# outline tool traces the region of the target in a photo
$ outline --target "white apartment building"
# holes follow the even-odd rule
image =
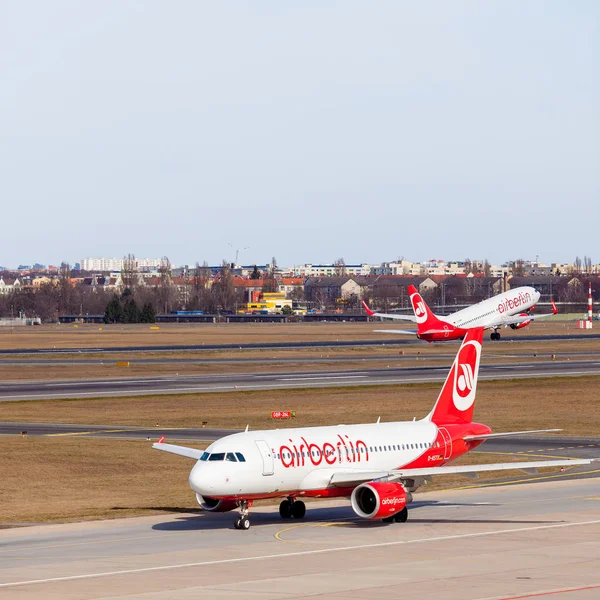
[[[119,272],[123,270],[124,263],[128,258],[85,258],[80,261],[81,270],[95,272]],[[158,270],[163,262],[162,259],[158,259],[138,258],[134,258],[136,270],[149,272]]]
[[[351,276],[368,276],[379,267],[375,265],[365,264],[348,264],[344,265],[328,264],[307,264],[303,265],[296,265],[291,269],[283,269],[284,272],[294,277],[322,277],[333,276],[337,274],[339,270],[343,268],[345,274]]]

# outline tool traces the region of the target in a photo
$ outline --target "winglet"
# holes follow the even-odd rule
[[[559,311],[558,310],[553,299],[551,299],[552,307],[552,311],[554,315],[558,314]]]
[[[164,434],[156,443],[159,444],[163,443],[166,437]]]
[[[375,315],[375,312],[370,309],[364,300],[363,299],[362,303],[365,310],[369,316],[371,316]]]

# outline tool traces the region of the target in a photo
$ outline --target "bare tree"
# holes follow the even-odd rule
[[[277,276],[277,262],[275,257],[272,256],[271,263],[265,273],[263,279],[263,284],[262,291],[267,293],[272,292],[278,291]]]
[[[576,256],[574,264],[574,273],[579,274],[582,272],[582,262],[580,257],[578,256]]]
[[[134,254],[129,253],[128,255],[123,258],[123,264],[121,272],[121,279],[124,289],[129,289],[133,294],[138,286],[138,275],[137,262]]]
[[[341,258],[336,259],[334,263],[334,275],[340,277],[345,276],[346,274],[346,265],[345,261],[343,257],[339,257]]]
[[[486,259],[484,259],[483,265],[482,267],[483,273],[485,277],[490,277],[491,271],[491,269],[489,261]]]
[[[218,305],[224,310],[233,310],[235,306],[235,289],[233,283],[231,266],[229,262],[223,259],[218,282],[215,285],[215,298]]]
[[[160,281],[157,288],[157,298],[159,309],[168,312],[172,310],[176,295],[174,287],[171,278],[171,265],[168,257],[165,256],[161,258],[159,270]]]
[[[525,264],[524,260],[520,258],[515,261],[512,262],[512,275],[515,276],[521,277],[525,275]]]

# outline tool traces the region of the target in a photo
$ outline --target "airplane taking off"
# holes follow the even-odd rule
[[[475,328],[493,329],[490,339],[499,340],[501,336],[498,330],[504,326],[509,326],[513,329],[520,329],[530,324],[533,320],[557,315],[558,311],[552,299],[553,313],[535,315],[530,312],[539,300],[541,294],[532,287],[521,287],[502,293],[446,316],[438,316],[433,313],[414,285],[409,285],[408,290],[414,315],[390,313],[379,313],[372,311],[363,300],[363,305],[368,315],[378,317],[416,322],[418,330],[375,330],[384,333],[411,334],[429,342],[462,339],[469,330]]]
[[[530,472],[540,467],[584,465],[598,459],[557,460],[465,466],[442,466],[492,438],[521,434],[549,432],[557,429],[493,434],[488,426],[472,422],[483,334],[483,328],[468,330],[432,411],[420,421],[365,424],[249,431],[229,435],[214,442],[205,451],[164,443],[164,436],[152,447],[197,460],[189,475],[189,483],[201,507],[206,511],[225,512],[239,507],[240,513],[234,524],[236,529],[249,529],[248,510],[255,499],[284,498],[278,510],[282,518],[303,518],[307,509],[301,498],[349,497],[355,514],[366,519],[405,522],[408,515],[407,506],[412,500],[412,493],[433,475],[458,474],[476,474],[480,472],[518,469]]]

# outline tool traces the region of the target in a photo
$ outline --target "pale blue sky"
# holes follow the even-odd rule
[[[251,247],[240,254],[240,263],[265,263],[275,254],[280,265],[332,261],[343,255],[347,263],[408,259],[484,257],[495,263],[520,257],[548,262],[570,261],[585,254],[600,262],[597,237],[600,223],[600,3],[592,0],[385,2],[230,2],[105,0],[101,2],[0,0],[0,194],[3,218],[0,264],[75,262],[86,256],[168,256],[174,264],[235,258],[234,248]]]

